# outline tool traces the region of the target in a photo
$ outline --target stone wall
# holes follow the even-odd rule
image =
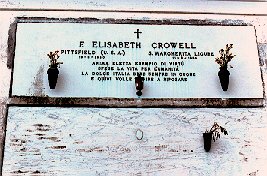
[[[104,19],[112,17],[116,19],[151,20],[183,20],[215,22],[223,24],[236,23],[249,23],[255,25],[260,59],[260,66],[264,83],[266,85],[267,65],[267,16],[261,9],[265,4],[259,5],[257,11],[252,8],[254,4],[242,4],[239,8],[236,4],[228,11],[220,6],[218,13],[212,13],[211,6],[207,7],[209,13],[183,13],[179,11],[167,13],[174,10],[170,5],[164,7],[164,11],[158,12],[163,3],[158,2],[152,12],[141,11],[141,7],[135,4],[139,12],[125,12],[105,11],[110,6],[108,2],[89,3],[88,8],[92,6],[99,11],[56,10],[58,11],[31,9],[38,6],[25,3],[21,5],[14,1],[9,1],[10,6],[6,1],[0,14],[0,83],[1,149],[3,154],[3,145],[5,139],[5,158],[2,175],[21,175],[26,174],[55,175],[167,175],[266,175],[267,170],[263,167],[267,161],[266,154],[267,141],[266,104],[266,95],[263,107],[253,108],[171,108],[166,107],[162,108],[95,108],[85,103],[83,108],[59,107],[63,104],[56,102],[52,104],[38,105],[38,101],[18,98],[9,98],[9,92],[11,77],[11,70],[8,61],[8,30],[17,17],[80,18],[79,17]],[[203,148],[202,133],[215,122],[217,122],[228,130],[229,135],[224,137],[213,143],[211,151],[207,153]],[[120,9],[130,10],[125,4]],[[142,139],[136,139],[141,132]],[[63,7],[60,3],[54,7]],[[5,135],[6,123],[8,133]],[[53,8],[45,3],[45,7]],[[251,7],[244,11],[245,6]],[[232,9],[239,9],[236,13]]]

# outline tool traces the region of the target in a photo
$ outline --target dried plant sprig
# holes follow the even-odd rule
[[[226,44],[226,46],[225,50],[223,49],[221,49],[219,50],[220,56],[215,58],[215,62],[217,63],[222,67],[227,66],[227,64],[237,55],[232,55],[234,54],[230,53],[230,51],[233,47],[233,44]]]
[[[206,133],[212,133],[212,138],[214,141],[215,143],[215,139],[216,141],[219,137],[220,139],[220,132],[224,134],[224,135],[228,135],[228,133],[226,129],[219,125],[218,124],[217,122],[214,122],[214,124],[209,131],[207,130],[206,129]]]
[[[48,66],[53,67],[61,66],[59,65],[64,63],[62,62],[58,62],[58,58],[61,56],[58,55],[59,51],[57,49],[55,52],[51,52],[48,54],[46,55],[49,57],[50,61],[50,65]]]

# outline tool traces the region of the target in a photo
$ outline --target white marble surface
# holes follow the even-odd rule
[[[165,109],[103,108],[66,108],[10,107],[8,115],[3,171],[3,175],[7,176],[18,173],[22,173],[27,175],[38,172],[42,175],[164,175],[198,176],[203,175],[229,175],[242,176],[250,174],[263,175],[267,173],[266,165],[267,159],[266,151],[267,145],[267,130],[266,111],[261,108],[255,109]],[[229,136],[222,135],[216,142],[212,142],[211,152],[206,153],[203,147],[202,133],[211,126],[215,121],[228,130]],[[137,140],[136,132],[141,130],[143,134],[142,140]]]
[[[177,25],[152,25],[120,24],[95,24],[63,23],[18,23],[16,38],[16,44],[13,80],[12,95],[21,96],[77,97],[104,97],[127,98],[136,98],[136,91],[134,81],[135,76],[133,72],[140,72],[145,73],[145,78],[153,78],[155,81],[145,81],[143,93],[143,98],[263,98],[263,90],[258,53],[256,42],[255,30],[253,26],[211,26]],[[91,59],[79,59],[80,55],[61,53],[59,60],[64,63],[59,70],[59,76],[57,85],[55,90],[51,90],[48,85],[47,70],[49,67],[49,58],[46,56],[50,51],[63,50],[87,50],[96,52],[96,55],[87,55]],[[215,57],[219,56],[219,50],[231,43],[234,47],[231,51],[235,57],[229,64],[233,66],[233,69],[229,69],[230,73],[230,80],[229,87],[227,92],[222,91],[218,76],[219,66],[215,61]],[[197,59],[176,59],[166,56],[155,56],[155,52],[189,52],[193,58],[195,53],[204,52],[214,53],[214,56],[197,56]],[[140,42],[141,48],[107,48],[93,47],[92,41],[100,41],[102,47],[104,42]],[[92,72],[98,72],[103,73],[103,71],[99,71],[99,66],[93,65],[93,63],[108,62],[108,67],[113,67],[115,71],[108,71],[111,81],[98,81],[105,76],[95,76]],[[154,73],[160,71],[154,71],[155,67],[167,67],[176,68],[177,66],[172,66],[169,62],[183,62],[185,66],[178,66],[180,71],[165,71],[160,73],[167,73],[169,76],[149,76],[149,73]],[[175,49],[165,48],[153,48],[151,44],[156,43],[154,46],[159,46],[158,43],[164,43],[168,42],[193,44],[196,49],[174,48]],[[156,62],[158,65],[142,66],[136,66],[134,62]],[[163,81],[164,78],[187,78],[187,81]],[[91,56],[101,56],[102,51],[108,52],[104,59],[92,59]],[[131,76],[114,76],[113,72],[128,73]],[[114,65],[113,62],[130,62],[132,65]],[[197,76],[179,76],[180,73],[193,73]],[[141,32],[139,40],[134,33],[139,28]],[[117,55],[111,55],[112,50],[114,53],[125,52],[125,56]],[[120,81],[115,79],[120,78],[127,79],[132,78],[132,81]],[[127,66],[139,69],[137,71],[128,70]],[[151,71],[142,70],[142,67],[148,68],[149,67]],[[87,71],[89,76],[82,76],[82,71],[84,75]],[[171,72],[177,74],[177,76],[171,76]],[[84,47],[79,47],[82,40]],[[167,62],[166,66],[161,64],[161,62]],[[107,67],[105,64],[100,67]],[[153,56],[147,54],[151,52]],[[93,75],[94,80],[90,79]],[[123,67],[124,71],[120,71]]]

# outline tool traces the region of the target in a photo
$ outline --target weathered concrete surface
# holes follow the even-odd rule
[[[15,0],[2,0],[0,3],[0,8],[6,10],[13,9],[19,10],[24,9],[33,10],[66,10],[87,11],[94,10],[99,11],[103,10],[110,11],[114,11],[114,10],[123,12],[131,11],[135,12],[142,11],[151,11],[182,14],[194,13],[219,14],[246,14],[250,15],[259,14],[266,14],[267,3],[262,3],[266,0],[211,0],[190,0],[186,1],[180,0],[164,0],[166,1],[148,0],[144,1],[140,0],[130,0],[124,1],[118,0],[108,1],[110,0],[86,1],[78,0],[74,1],[58,0],[54,2],[41,0],[25,0],[21,1]]]
[[[238,109],[234,108],[220,109],[158,109],[156,113],[154,109],[129,109],[133,112],[137,110],[136,114],[144,111],[146,116],[140,115],[143,118],[135,121],[136,126],[131,129],[125,130],[122,125],[123,121],[119,115],[124,115],[125,111],[121,114],[117,109],[106,109],[105,112],[110,118],[110,111],[118,112],[114,116],[114,120],[110,119],[106,123],[104,117],[97,115],[95,117],[106,124],[106,129],[113,130],[119,132],[118,126],[122,127],[122,132],[125,132],[125,141],[129,141],[130,138],[135,142],[130,154],[124,151],[122,156],[115,152],[121,150],[114,148],[115,153],[106,149],[108,145],[104,142],[94,143],[85,145],[93,147],[101,147],[105,152],[98,152],[98,148],[93,150],[92,155],[85,151],[79,151],[86,157],[85,160],[91,159],[93,168],[104,174],[109,175],[108,170],[100,170],[104,166],[114,171],[127,172],[131,175],[140,175],[139,172],[154,175],[172,174],[172,168],[178,167],[179,171],[185,175],[189,175],[193,172],[197,175],[200,166],[207,166],[208,169],[202,168],[208,176],[213,174],[209,170],[214,171],[218,166],[218,170],[223,171],[219,175],[233,175],[232,172],[242,175],[266,175],[264,167],[267,155],[266,148],[266,96],[265,99],[264,108],[252,108]],[[266,55],[267,35],[267,18],[263,16],[248,16],[193,14],[186,14],[138,13],[123,13],[71,12],[23,11],[0,11],[0,72],[1,130],[1,136],[4,136],[5,121],[6,115],[6,104],[10,102],[9,96],[9,91],[11,70],[7,66],[7,45],[8,31],[10,24],[14,22],[16,16],[39,16],[63,18],[77,18],[81,17],[106,18],[113,17],[119,19],[150,19],[154,20],[171,19],[180,19],[185,20],[196,19],[218,21],[222,21],[226,22],[235,20],[253,24],[256,28],[258,45],[260,50],[261,61],[260,61],[263,74],[264,83],[266,84],[267,72],[267,60]],[[223,137],[212,146],[212,151],[208,153],[203,152],[203,148],[201,135],[203,131],[212,124],[215,120],[225,126],[231,135]],[[42,146],[41,141],[52,142],[48,145],[58,150],[44,148],[42,151],[53,151],[47,157],[59,156],[58,153],[63,154],[62,158],[67,158],[69,149],[66,144],[73,144],[69,138],[64,138],[63,143],[50,145],[56,143],[52,137],[60,137],[54,135],[53,131],[59,135],[64,133],[58,131],[57,127],[61,127],[60,124],[52,124],[54,129],[49,131],[49,136],[41,140],[32,141]],[[94,109],[88,109],[88,108],[70,111],[64,108],[62,112],[57,109],[36,108],[33,113],[27,112],[29,116],[35,118],[36,121],[41,120],[39,124],[46,125],[51,125],[51,121],[44,122],[41,118],[36,119],[37,112],[46,112],[49,114],[57,114],[57,117],[73,119],[76,117],[82,119],[82,111],[85,111],[84,117],[88,117],[87,112],[92,115]],[[135,130],[142,128],[141,124],[148,116],[153,122],[148,134],[144,130],[144,141],[136,141],[134,134]],[[20,170],[20,172],[28,171],[27,175],[31,173],[46,172],[36,166],[31,169]],[[184,117],[189,118],[197,117],[197,121],[191,120],[191,125],[184,122],[182,122]],[[115,161],[115,166],[127,166],[128,170],[124,167],[118,168],[105,166]],[[63,164],[67,162],[56,157],[57,165]],[[139,159],[140,152],[137,150],[141,151],[141,156],[148,156],[152,153],[151,157],[147,160],[143,158]],[[179,148],[172,158],[169,150]],[[109,134],[112,140],[116,138],[112,134],[102,130],[102,134]],[[164,117],[159,117],[155,114],[159,114],[167,117],[166,123],[160,121],[164,121]],[[148,150],[145,147],[145,140],[150,141]],[[131,156],[132,153],[134,161],[130,162],[127,156]],[[20,112],[22,113],[21,109],[14,109],[12,113]],[[19,172],[18,164],[12,171]],[[29,124],[32,128],[37,129],[38,125]],[[112,142],[116,147],[122,141]],[[169,128],[172,136],[165,133],[159,133],[162,131],[167,133]],[[17,141],[18,147],[20,144],[24,145],[24,141]],[[160,164],[164,158],[164,171]],[[27,157],[33,154],[30,152],[25,152]],[[156,128],[157,121],[159,121],[160,129]],[[185,133],[180,138],[179,130]],[[83,134],[92,134],[92,131],[87,131]],[[41,163],[40,156],[36,155],[38,161]],[[44,114],[43,117],[48,120],[49,116]],[[161,138],[163,136],[167,136],[168,141]],[[161,148],[163,148],[161,153],[155,151]],[[132,170],[131,165],[140,170]],[[104,139],[108,136],[100,136],[98,138]],[[73,130],[80,132],[73,125]],[[186,158],[187,163],[183,163],[183,158]],[[3,138],[1,138],[1,146],[3,146]],[[85,125],[83,121],[78,125]],[[145,125],[148,125],[150,121],[146,121]],[[68,159],[70,163],[76,161]],[[224,154],[228,152],[234,155]],[[29,162],[34,164],[35,160]],[[27,138],[27,135],[20,139]],[[96,112],[101,112],[98,108]],[[20,115],[16,117],[20,120]],[[83,139],[88,139],[87,135]],[[80,156],[78,161],[82,161]],[[146,162],[146,166],[141,164]],[[188,163],[192,167],[188,168]],[[183,152],[185,149],[190,151]],[[61,117],[60,114],[66,114]],[[63,168],[62,171],[69,168]],[[115,160],[113,156],[117,156]],[[22,175],[27,173],[17,174]],[[191,147],[193,151],[191,154]],[[93,156],[96,158],[89,158]],[[68,113],[64,112],[65,109]]]
[[[163,109],[107,108],[80,108],[10,107],[8,115],[6,141],[3,170],[3,175],[10,175],[18,173],[30,174],[35,172],[44,175],[163,175],[230,175],[241,176],[256,173],[256,175],[264,175],[267,171],[266,165],[267,159],[266,151],[267,147],[267,113],[263,108],[249,109],[173,109],[169,108]],[[211,152],[206,153],[203,147],[202,133],[211,127],[214,121],[226,128],[229,133],[228,137],[223,135],[216,142],[212,142]],[[143,138],[139,141],[136,136],[136,131],[143,131]]]

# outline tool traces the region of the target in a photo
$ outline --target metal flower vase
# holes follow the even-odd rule
[[[218,75],[220,80],[221,86],[223,90],[223,91],[227,91],[228,89],[229,83],[229,79],[230,73],[227,68],[227,65],[219,68],[221,69],[219,70]]]
[[[54,52],[50,52],[50,53],[46,55],[49,57],[50,61],[49,69],[47,70],[49,85],[50,89],[55,89],[57,83],[58,77],[59,72],[58,67],[60,67],[60,64],[63,64],[63,62],[58,62],[59,54],[58,56],[59,51],[58,50]]]
[[[209,152],[211,148],[212,134],[211,132],[206,132],[208,133],[203,133],[204,147],[204,148],[206,152]]]
[[[55,89],[57,82],[59,71],[57,67],[51,67],[47,70],[49,85],[50,89]]]

